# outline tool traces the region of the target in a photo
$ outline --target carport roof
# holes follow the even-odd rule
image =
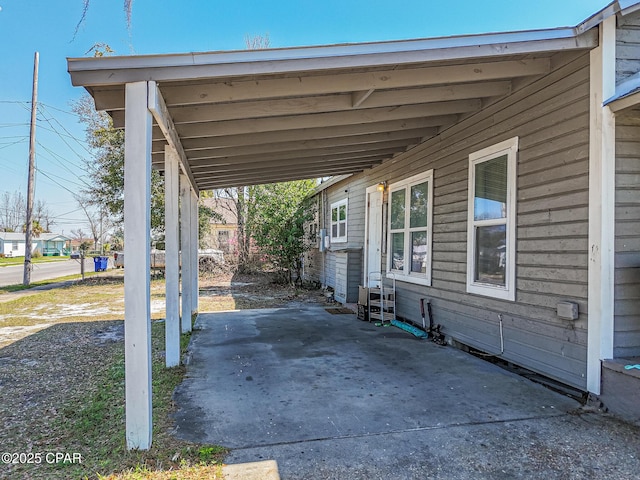
[[[109,112],[116,126],[124,126],[125,86],[129,82],[149,81],[149,108],[154,114],[152,157],[155,168],[164,169],[164,146],[169,142],[181,155],[183,171],[190,176],[197,190],[358,173],[388,160],[514,91],[532,78],[547,74],[553,67],[553,56],[561,52],[591,49],[598,44],[597,30],[580,27],[374,43],[241,51],[67,59],[73,85],[84,86],[94,98],[97,109]]]

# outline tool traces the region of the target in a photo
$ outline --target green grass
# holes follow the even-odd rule
[[[84,395],[76,396],[63,407],[60,414],[40,441],[50,445],[63,445],[58,450],[69,452],[82,452],[82,464],[64,463],[56,465],[25,465],[13,472],[20,478],[82,478],[127,479],[202,478],[221,479],[219,464],[229,451],[222,446],[193,444],[176,439],[171,433],[173,426],[171,418],[174,408],[172,397],[174,390],[181,382],[185,373],[185,366],[166,368],[164,364],[164,322],[152,322],[152,333],[153,443],[149,451],[126,450],[125,436],[125,409],[124,405],[125,375],[124,353],[121,342],[109,349],[109,354],[100,362],[101,368],[93,370],[86,383]],[[181,336],[181,350],[185,352],[190,339],[190,333]]]
[[[20,265],[24,265],[24,256],[20,257],[0,257],[0,267]],[[68,260],[70,257],[68,256],[46,257],[32,257],[32,263],[44,263],[60,261]]]

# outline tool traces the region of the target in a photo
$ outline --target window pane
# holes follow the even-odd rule
[[[332,238],[336,238],[338,235],[338,225],[334,223],[333,225],[332,223],[332,235],[331,233]]]
[[[339,206],[339,220],[342,221],[346,220],[346,205],[343,205]]]
[[[476,282],[505,286],[506,282],[506,225],[499,225],[495,226],[476,227],[476,243],[475,262],[476,266],[475,279]]]
[[[332,221],[335,222],[338,220],[338,209],[336,208],[332,208]]]
[[[346,234],[346,223],[342,222],[338,224],[339,228],[339,235],[340,237],[344,237]]]
[[[425,182],[411,187],[410,210],[410,228],[423,227],[427,226],[428,191],[428,182]]]
[[[394,270],[403,270],[404,264],[404,233],[392,233],[392,264],[391,268]]]
[[[405,220],[405,190],[403,189],[391,193],[391,229],[400,229],[404,228]]]
[[[475,165],[475,183],[474,216],[474,220],[486,220],[491,219],[506,218],[507,188],[507,154],[500,157]]]
[[[426,274],[427,252],[427,231],[411,232],[412,255],[411,272]]]

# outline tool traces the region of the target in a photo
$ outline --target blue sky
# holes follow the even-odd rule
[[[69,193],[92,179],[82,175],[82,159],[90,156],[83,143],[84,129],[71,112],[70,103],[81,96],[85,90],[72,87],[66,69],[66,57],[84,57],[95,43],[106,43],[119,55],[243,49],[246,35],[269,35],[271,47],[281,47],[377,41],[452,35],[574,26],[605,6],[607,0],[452,0],[448,2],[432,0],[389,1],[369,0],[226,1],[204,0],[134,0],[131,30],[127,29],[122,0],[92,0],[86,19],[74,39],[74,31],[82,13],[83,0],[0,0],[0,192],[26,191],[30,104],[34,51],[40,53],[38,128],[36,198],[45,199],[57,217],[57,232],[69,233],[72,228],[84,227],[83,215]]]

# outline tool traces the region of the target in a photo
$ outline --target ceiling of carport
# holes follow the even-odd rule
[[[96,108],[109,111],[118,127],[124,124],[124,84],[131,81],[155,80],[168,111],[198,190],[355,173],[371,168],[410,148],[512,92],[531,79],[549,72],[553,67],[553,56],[561,51],[594,48],[598,39],[590,32],[577,35],[573,28],[541,31],[370,44],[197,54],[68,59],[73,84],[85,86],[95,99]],[[153,131],[152,160],[156,168],[163,169],[165,137],[156,124]]]

